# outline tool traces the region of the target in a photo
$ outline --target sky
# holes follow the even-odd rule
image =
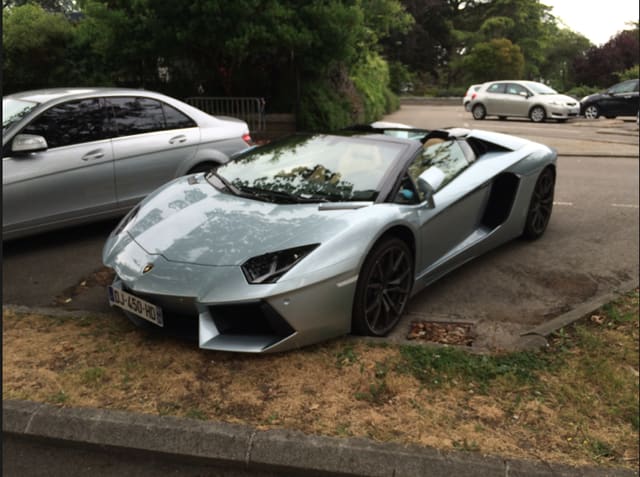
[[[605,43],[618,32],[632,27],[624,24],[630,21],[638,21],[639,15],[638,0],[540,0],[540,3],[553,7],[552,14],[561,19],[568,28],[583,35],[596,45],[600,46]]]

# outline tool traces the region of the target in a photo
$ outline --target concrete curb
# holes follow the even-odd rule
[[[522,337],[541,336],[546,337],[555,331],[564,327],[594,312],[606,304],[617,299],[621,295],[635,289],[638,285],[637,280],[630,280],[620,285],[612,291],[598,296],[588,301],[583,303],[569,311],[529,330],[521,334]]]
[[[426,476],[434,477],[460,475],[470,477],[503,476],[507,477],[582,476],[586,477],[635,476],[639,474],[629,470],[586,467],[577,468],[559,464],[508,459],[465,452],[444,452],[429,448],[378,443],[364,439],[346,439],[307,435],[299,432],[275,430],[261,431],[247,426],[176,418],[136,414],[118,411],[72,408],[61,408],[33,402],[8,400],[3,402],[3,430],[5,438],[20,437],[24,440],[32,439],[59,448],[86,448],[117,455],[121,453],[143,453],[145,459],[167,457],[184,463],[197,462],[201,466],[209,465],[226,469],[222,475],[296,475],[381,477],[386,476]],[[69,466],[66,476],[78,475],[82,467]],[[8,468],[16,457],[5,451],[3,457]]]

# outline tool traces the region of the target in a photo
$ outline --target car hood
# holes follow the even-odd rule
[[[347,228],[349,223],[348,216],[370,203],[344,203],[342,208],[336,204],[274,204],[232,195],[219,191],[205,180],[203,174],[178,179],[159,190],[142,203],[136,217],[127,228],[127,232],[147,253],[160,255],[170,261],[218,266],[238,266],[251,257],[284,249],[321,242],[336,235]]]
[[[596,101],[601,99],[606,96],[610,96],[605,92],[599,92],[583,97],[580,102],[582,103],[592,101]]]
[[[560,94],[550,94],[548,95],[536,95],[536,98],[543,102],[548,104],[553,102],[566,103],[573,103],[577,104],[579,101],[574,98],[566,95]]]

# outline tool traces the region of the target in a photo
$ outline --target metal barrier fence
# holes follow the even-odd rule
[[[232,116],[246,121],[251,132],[261,132],[265,130],[265,101],[263,98],[249,97],[190,97],[185,100],[187,103],[212,115],[225,116]]]

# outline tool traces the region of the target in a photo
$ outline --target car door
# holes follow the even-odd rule
[[[516,83],[508,83],[506,86],[506,91],[504,105],[504,110],[507,116],[527,117],[530,103],[529,104],[528,97],[532,94],[523,86]]]
[[[506,83],[494,83],[489,86],[486,91],[486,98],[485,103],[488,115],[506,115],[505,105],[507,100],[506,89]]]
[[[629,80],[613,86],[607,91],[607,95],[601,102],[601,106],[602,114],[606,116],[633,116],[637,114],[638,110],[638,80]]]
[[[3,156],[3,227],[8,231],[25,229],[70,221],[78,218],[99,215],[114,208],[116,204],[113,156],[108,121],[102,98],[91,98],[68,101],[53,106],[39,115],[18,133],[44,136],[48,146],[46,150],[29,153],[12,153],[10,143]]]
[[[113,148],[115,160],[115,179],[117,199],[120,205],[131,206],[158,187],[174,178],[180,164],[194,156],[200,141],[200,130],[192,119],[176,109],[158,100],[142,96],[134,97],[107,97],[108,104],[114,123],[117,136],[113,140]]]
[[[638,87],[639,80],[631,80],[624,83],[624,89],[618,93],[615,93],[616,99],[621,100],[619,116],[635,116],[638,112],[640,101]]]
[[[429,183],[434,188],[433,207],[418,206],[419,240],[419,256],[416,266],[416,275],[421,276],[430,273],[448,260],[451,254],[455,255],[456,248],[473,234],[477,228],[485,205],[489,186],[460,190],[456,185],[456,180],[470,165],[469,158],[474,154],[462,146],[468,146],[463,142],[449,140],[427,146],[422,154],[417,157],[409,167],[408,174],[416,182],[418,176],[428,171],[433,179]]]

